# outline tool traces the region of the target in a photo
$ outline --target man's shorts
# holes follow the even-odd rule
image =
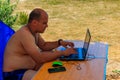
[[[4,80],[22,80],[22,78],[24,74],[27,70],[28,69],[20,69],[22,70],[17,70],[10,72],[3,72],[3,76]]]

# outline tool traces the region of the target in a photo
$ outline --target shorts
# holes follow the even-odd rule
[[[4,80],[22,80],[22,78],[24,74],[27,70],[28,69],[20,69],[22,70],[17,70],[10,72],[3,72],[3,76]]]

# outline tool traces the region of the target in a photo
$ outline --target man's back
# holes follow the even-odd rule
[[[31,58],[32,57],[27,54],[29,53],[26,53],[26,52],[23,45],[22,41],[24,37],[30,37],[34,38],[26,27],[23,27],[19,30],[12,36],[7,45],[6,48],[4,56],[4,67],[3,71],[6,72],[15,70],[20,69],[33,69],[35,66],[35,61]],[[23,35],[25,34],[29,34],[27,36]]]

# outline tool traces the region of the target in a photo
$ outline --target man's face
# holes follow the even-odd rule
[[[48,26],[48,15],[47,14],[43,14],[41,18],[38,22],[38,26],[37,24],[38,30],[37,31],[41,33],[43,33]]]

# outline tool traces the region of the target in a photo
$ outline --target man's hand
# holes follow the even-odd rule
[[[61,45],[62,46],[66,48],[68,47],[68,46],[73,48],[74,47],[74,43],[65,41],[60,41]]]
[[[63,55],[66,56],[68,56],[72,54],[77,54],[76,50],[73,48],[67,48],[64,52],[63,50]]]

